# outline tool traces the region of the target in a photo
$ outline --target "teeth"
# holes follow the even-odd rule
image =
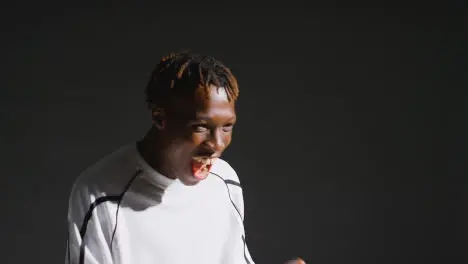
[[[214,161],[214,159],[210,158],[194,157],[195,158],[192,158],[198,162],[202,163],[206,165],[212,165]]]

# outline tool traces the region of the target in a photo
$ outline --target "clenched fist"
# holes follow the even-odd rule
[[[306,264],[302,259],[298,258],[297,259],[291,260],[286,262],[285,264]]]

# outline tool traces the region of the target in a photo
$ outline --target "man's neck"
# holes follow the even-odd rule
[[[160,136],[157,131],[155,131],[153,126],[148,132],[143,138],[143,139],[137,142],[137,150],[146,163],[152,168],[156,171],[166,176],[166,172],[164,168],[162,160],[163,150],[164,147],[161,141]]]

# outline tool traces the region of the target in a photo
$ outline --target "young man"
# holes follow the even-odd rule
[[[146,89],[146,99],[152,116],[153,124],[146,135],[141,141],[125,146],[106,157],[82,173],[73,186],[69,202],[68,222],[69,234],[65,263],[90,264],[230,264],[254,264],[244,239],[244,208],[242,192],[238,177],[232,167],[220,157],[231,141],[233,127],[236,121],[235,102],[239,93],[237,81],[229,69],[212,57],[185,53],[178,53],[164,57],[153,72]]]

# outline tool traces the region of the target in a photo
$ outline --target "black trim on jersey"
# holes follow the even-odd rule
[[[210,173],[216,176],[222,180],[225,184],[228,192],[228,196],[232,205],[239,215],[241,220],[243,221],[243,218],[239,210],[233,201],[231,197],[231,195],[230,190],[228,185],[230,184],[238,187],[242,189],[240,183],[233,180],[226,180],[218,174],[211,172]],[[244,246],[243,245],[244,253],[244,257],[246,261],[247,264],[251,264],[246,254],[246,241],[244,235],[241,235],[241,238],[243,242]]]
[[[246,243],[245,236],[243,235],[242,234],[241,238],[244,244],[244,257],[246,261],[247,264],[250,264],[250,262],[247,256],[246,251],[246,245],[245,247]]]
[[[111,201],[118,203],[117,209],[116,216],[118,216],[118,208],[120,207],[120,203],[123,197],[128,190],[134,180],[143,170],[137,170],[126,185],[124,189],[120,195],[103,196],[96,199],[90,206],[87,212],[83,221],[80,231],[81,240],[79,260],[79,264],[84,264],[85,248],[84,237],[86,233],[88,223],[91,219],[93,210],[99,205],[105,202]],[[115,224],[111,242],[111,251],[112,249],[112,241],[114,237],[117,224],[117,217],[116,219],[116,224]]]
[[[82,225],[80,230],[81,242],[80,249],[79,262],[80,264],[84,264],[85,248],[84,237],[86,233],[87,229],[87,225],[92,216],[92,213],[95,208],[102,203],[110,201],[117,202],[120,197],[121,196],[103,196],[105,197],[100,197],[97,199],[91,204],[89,209],[86,214]]]
[[[70,247],[70,228],[67,228],[67,243],[68,261],[69,264],[71,263]]]
[[[231,185],[239,186],[240,188],[240,183],[236,182],[232,180],[226,180],[218,174],[211,172],[210,173],[216,176],[222,180],[225,184],[227,189],[230,201],[233,206],[239,215],[241,220],[243,220],[243,218],[240,212],[240,211],[232,200],[231,197],[230,188],[229,190],[228,184],[233,184]]]
[[[241,187],[240,183],[233,180],[228,179],[226,180],[223,179],[226,184],[229,184],[234,185],[241,188]]]
[[[121,202],[123,198],[123,197],[130,187],[133,182],[136,178],[142,171],[141,169],[140,169],[135,172],[135,173],[125,187],[122,193],[121,193],[119,201],[117,202],[116,217],[115,216],[116,221],[112,235],[110,245],[111,253],[112,255],[113,248],[112,246],[113,242],[117,227],[118,221],[118,215]]]

